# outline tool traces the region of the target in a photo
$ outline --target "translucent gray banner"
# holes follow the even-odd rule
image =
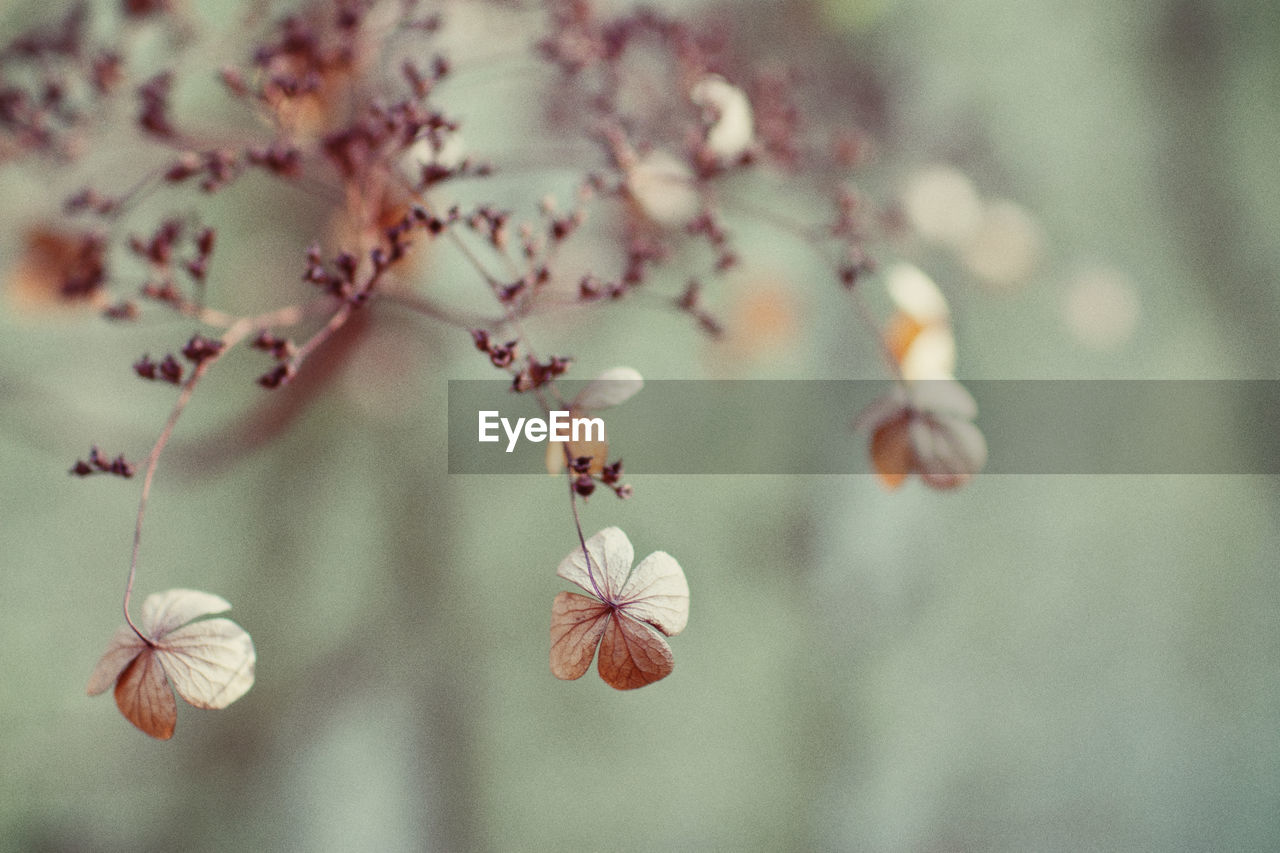
[[[962,383],[979,405],[975,422],[985,435],[990,452],[984,472],[996,474],[1280,474],[1280,381],[1258,380],[1076,381],[981,380]],[[854,430],[854,418],[895,387],[889,381],[705,381],[649,380],[638,394],[615,408],[589,413],[607,424],[609,461],[622,458],[627,474],[869,474],[868,429]],[[546,473],[546,444],[531,441],[523,428],[513,445],[498,419],[506,417],[511,428],[522,418],[547,418],[534,395],[513,393],[507,381],[449,381],[449,472],[456,474]],[[500,440],[479,442],[480,412],[489,412],[489,435]],[[585,383],[560,382],[559,390],[568,401]]]

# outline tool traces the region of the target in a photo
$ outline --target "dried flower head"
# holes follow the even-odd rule
[[[553,602],[551,630],[551,669],[556,678],[575,680],[586,672],[599,646],[598,670],[602,680],[619,690],[641,687],[664,678],[673,670],[673,656],[662,635],[675,636],[687,625],[690,591],[680,566],[667,552],[654,552],[633,569],[634,550],[624,531],[610,526],[586,540],[583,548],[574,550],[561,563],[556,573],[589,593],[592,597],[562,591]]]
[[[987,455],[986,440],[973,421],[977,414],[977,404],[967,390],[954,379],[922,381],[896,386],[893,391],[874,402],[857,417],[854,427],[870,429],[870,456],[879,479],[887,488],[896,489],[912,473],[918,474],[925,484],[936,489],[952,489],[965,484],[985,466]]]
[[[245,694],[253,684],[256,655],[251,638],[239,625],[225,618],[201,618],[230,610],[230,604],[216,595],[188,589],[175,589],[151,595],[144,601],[139,633],[130,625],[120,627],[93,672],[86,692],[96,696],[115,684],[114,696],[121,713],[147,735],[166,740],[174,734],[177,712],[173,689],[188,703],[198,708],[223,709]]]
[[[923,271],[911,264],[899,262],[886,269],[886,286],[895,309],[885,333],[886,345],[905,380],[932,380],[950,378],[955,372],[956,352],[949,306],[941,290]]]

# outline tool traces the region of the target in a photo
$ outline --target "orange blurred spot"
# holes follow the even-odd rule
[[[341,125],[347,118],[347,112],[350,108],[354,70],[349,61],[337,50],[322,60],[305,53],[281,53],[271,57],[264,69],[262,96],[281,127],[293,134],[304,136],[318,136]],[[300,90],[291,83],[297,80],[306,80],[307,88]]]
[[[599,476],[606,465],[609,447],[606,433],[606,440],[579,441],[573,442],[548,441],[545,462],[549,474],[556,475],[566,468],[566,448],[570,459],[575,460],[585,457],[590,457],[589,473],[594,476]],[[570,420],[592,416],[570,407]]]
[[[907,217],[918,233],[930,240],[959,248],[968,244],[981,225],[982,203],[976,188],[969,177],[955,168],[944,165],[935,165],[918,170],[911,178],[903,194],[903,204]]]
[[[904,313],[897,313],[890,319],[884,334],[886,347],[895,362],[900,365],[905,361],[912,345],[926,328],[925,324]]]
[[[798,312],[794,298],[784,286],[770,283],[757,283],[747,287],[730,307],[726,328],[725,342],[738,356],[746,358],[762,358],[784,349],[796,341],[799,327]]]
[[[358,258],[363,269],[368,272],[369,252],[376,247],[388,248],[387,232],[399,224],[411,213],[412,202],[406,190],[389,179],[380,189],[347,183],[345,203],[333,211],[328,228],[329,238],[334,246],[352,253]],[[408,246],[403,256],[396,262],[380,285],[384,291],[408,286],[403,275],[398,277],[393,273],[396,269],[407,271],[415,269],[430,243],[420,232],[410,234],[406,240]]]
[[[888,489],[893,490],[901,486],[912,469],[913,457],[910,441],[908,417],[903,416],[879,425],[872,433],[870,443],[870,456],[877,476]]]
[[[90,232],[68,232],[40,225],[27,233],[23,252],[8,282],[8,288],[13,305],[20,310],[33,311],[71,305],[102,305],[101,289],[106,277],[105,260],[105,243],[101,236]]]

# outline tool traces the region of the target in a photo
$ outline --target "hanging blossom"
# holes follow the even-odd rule
[[[662,679],[673,671],[673,655],[663,636],[675,636],[687,626],[690,592],[682,569],[673,557],[662,550],[649,555],[633,569],[634,549],[624,531],[610,526],[585,541],[585,547],[573,550],[561,563],[556,573],[589,593],[590,597],[563,591],[555,597],[552,610],[550,664],[554,676],[569,681],[583,676],[599,648],[598,673],[607,684],[621,690],[641,687]]]
[[[926,485],[939,490],[953,489],[965,484],[984,467],[987,459],[987,445],[982,433],[973,422],[978,410],[973,396],[954,378],[903,383],[871,404],[855,420],[855,429],[870,429],[870,453],[873,466],[881,482],[890,489],[897,489],[911,473],[917,474]]]
[[[245,694],[254,683],[255,650],[248,632],[227,618],[201,618],[229,610],[231,605],[217,595],[188,589],[174,589],[148,596],[143,605],[139,626],[142,636],[129,626],[120,626],[94,670],[86,692],[96,696],[115,684],[114,696],[121,713],[140,730],[157,739],[171,739],[176,725],[177,709],[173,689],[188,703],[198,708],[223,709]]]
[[[702,109],[706,125],[705,152],[721,164],[729,164],[740,159],[749,152],[754,142],[754,120],[750,101],[743,91],[717,74],[708,74],[695,83],[690,92],[690,100]]]
[[[577,419],[621,404],[639,392],[643,386],[643,378],[639,372],[630,367],[616,367],[604,371],[584,386],[571,402],[569,408],[571,419]],[[590,458],[588,473],[595,475],[601,474],[607,462],[608,445],[607,434],[600,440],[570,442],[548,441],[545,460],[548,473],[555,475],[563,471],[567,452],[570,459]]]
[[[912,264],[898,261],[887,269],[884,283],[895,309],[885,333],[886,345],[904,380],[931,380],[951,378],[954,374],[956,363],[956,348],[949,305],[943,293],[929,276]]]

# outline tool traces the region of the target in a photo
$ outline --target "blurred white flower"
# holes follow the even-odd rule
[[[588,416],[592,413],[621,404],[639,392],[643,386],[643,378],[635,369],[627,367],[616,367],[604,371],[583,387],[570,404],[570,419]],[[548,441],[545,462],[549,474],[557,475],[565,468],[566,446],[570,459],[591,458],[589,473],[599,475],[607,462],[608,446],[607,436],[599,441],[583,441],[571,442]]]
[[[1034,273],[1043,253],[1044,238],[1038,222],[1025,208],[1011,201],[998,200],[989,203],[985,208],[980,226],[970,242],[962,249],[961,258],[969,270],[989,285],[996,288],[1009,288],[1023,283]]]
[[[900,385],[868,406],[855,420],[854,428],[870,430],[870,456],[877,475],[888,488],[895,489],[912,473],[918,474],[925,484],[936,489],[952,489],[965,484],[984,467],[987,459],[987,445],[982,433],[972,421],[977,416],[977,405],[971,394],[957,381],[948,379],[923,381]]]
[[[625,170],[625,185],[628,194],[645,216],[658,225],[674,228],[684,226],[698,214],[701,204],[700,198],[694,186],[694,174],[685,163],[662,150],[654,150],[637,157]]]
[[[707,125],[706,140],[707,149],[722,163],[728,163],[742,156],[752,144],[754,135],[753,114],[749,99],[743,91],[718,75],[710,74],[701,78],[691,89],[690,96],[692,102],[702,108]]]
[[[456,169],[465,161],[467,148],[465,141],[461,133],[455,131],[448,133],[441,141],[438,148],[426,137],[420,138],[401,155],[400,170],[407,180],[415,182],[421,179],[423,167],[437,167],[445,169]]]
[[[979,229],[983,211],[981,198],[971,179],[961,171],[947,165],[933,165],[919,170],[911,176],[902,196],[904,210],[912,226],[923,238],[958,248],[967,245]]]
[[[892,265],[886,272],[886,288],[896,310],[885,331],[886,345],[905,380],[950,378],[954,373],[956,361],[955,341],[951,326],[950,310],[944,295],[931,278],[911,264],[900,262]]]

